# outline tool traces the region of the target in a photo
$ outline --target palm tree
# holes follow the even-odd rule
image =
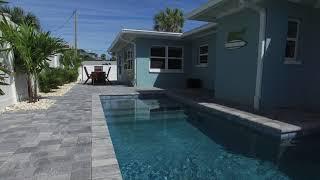
[[[38,100],[37,91],[37,81],[40,73],[44,68],[48,67],[47,61],[49,57],[54,55],[62,51],[66,47],[64,41],[59,38],[55,38],[50,36],[50,32],[45,32],[37,31],[34,26],[23,23],[18,27],[14,25],[9,23],[4,17],[4,20],[0,22],[0,30],[3,35],[0,39],[0,44],[9,43],[16,54],[19,58],[15,60],[15,64],[18,64],[21,69],[27,76],[28,92],[29,98],[29,102],[34,102]]]
[[[14,7],[12,8],[8,6],[1,6],[0,8],[0,12],[8,14],[12,17],[10,17],[11,21],[12,21],[18,25],[26,24],[32,26],[33,26],[38,30],[42,29],[41,28],[40,22],[39,20],[33,13],[29,12],[25,12],[22,8],[18,7]]]
[[[157,14],[154,17],[154,30],[158,31],[173,32],[182,32],[183,27],[184,25],[184,21],[183,12],[179,9],[175,8],[175,9],[166,8],[166,10],[165,11],[161,11]]]
[[[8,76],[10,73],[10,72],[5,66],[0,63],[0,85],[7,85],[9,84],[5,83],[5,77],[6,73]],[[0,95],[4,95],[5,94],[0,88]]]

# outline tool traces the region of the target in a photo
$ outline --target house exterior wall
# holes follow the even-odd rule
[[[137,87],[148,87],[171,88],[181,88],[185,87],[186,81],[186,75],[190,72],[191,52],[191,44],[187,43],[183,43],[183,41],[174,41],[154,39],[136,39],[136,47],[137,55],[136,59],[137,67]],[[159,46],[157,45],[170,46],[182,46],[184,49],[184,73],[157,73],[149,72],[150,54],[150,50],[152,46]]]
[[[285,1],[269,0],[264,5],[267,10],[267,17],[266,36],[268,44],[266,53],[264,59],[264,65],[262,85],[262,96],[261,103],[263,109],[268,110],[276,109],[282,107],[309,108],[313,109],[319,107],[320,94],[319,96],[320,85],[319,87],[320,73],[316,68],[320,66],[319,58],[315,53],[320,50],[318,43],[320,39],[319,32],[319,23],[317,22],[320,17],[316,9]],[[300,31],[298,45],[298,51],[297,60],[301,61],[301,64],[285,64],[285,53],[288,24],[288,18],[292,18],[300,20]]]
[[[320,49],[320,22],[319,24],[320,14],[319,9],[314,9],[312,12],[311,23],[310,23],[312,27],[310,28],[311,32],[309,35],[309,40],[306,44],[306,47],[309,51],[306,56],[307,56],[305,61],[304,61],[306,69],[305,72],[306,85],[305,86],[306,90],[305,95],[306,93],[306,99],[304,103],[306,108],[311,109],[316,111],[320,111],[320,76],[320,70],[319,72],[320,64],[320,57],[318,53],[319,53]]]
[[[189,62],[191,66],[190,68],[190,72],[187,76],[190,78],[194,78],[201,79],[203,84],[203,88],[211,90],[214,90],[215,72],[216,51],[216,36],[213,32],[212,34],[199,38],[192,40],[192,60]],[[199,47],[203,45],[208,45],[208,66],[206,67],[202,67],[198,65],[199,57]]]
[[[18,102],[19,101],[26,99],[28,96],[27,86],[26,75],[19,73],[14,73],[14,74],[10,76],[6,79],[6,83],[10,85],[3,85],[5,86],[0,85],[0,88],[4,91],[5,95],[0,96],[0,110],[6,107],[14,104]],[[1,62],[6,65],[9,69],[13,70],[13,53],[1,53],[0,56],[0,62]]]
[[[228,102],[251,106],[253,106],[255,91],[256,73],[257,65],[258,49],[259,27],[259,14],[252,10],[246,9],[246,10],[222,18],[218,20],[219,25],[216,37],[216,54],[215,77],[214,85],[215,89],[215,97],[220,100]],[[228,33],[241,31],[245,28],[245,32],[243,38],[247,43],[247,45],[239,49],[230,50],[225,48],[225,42],[227,41]]]
[[[134,47],[133,44],[128,44],[127,46],[123,48],[119,51],[117,52],[118,62],[118,67],[121,68],[121,74],[120,74],[118,69],[117,75],[118,73],[118,78],[119,82],[130,85],[133,85],[134,81],[134,71],[135,65],[132,70],[126,69],[125,70],[126,58],[126,54],[128,50],[130,50],[134,51]],[[132,64],[134,65],[134,63]]]

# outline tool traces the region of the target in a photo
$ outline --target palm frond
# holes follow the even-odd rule
[[[154,30],[158,31],[175,32],[182,32],[183,27],[184,25],[184,21],[183,12],[179,9],[175,8],[177,9],[166,8],[164,11],[160,11],[159,13],[154,16]]]
[[[5,81],[5,77],[3,76],[7,74],[7,75],[11,73],[11,72],[0,63],[0,85],[8,85]],[[3,90],[0,89],[0,95],[4,95],[5,93],[4,94]]]
[[[7,4],[9,2],[1,0],[0,1],[0,5],[3,4]]]

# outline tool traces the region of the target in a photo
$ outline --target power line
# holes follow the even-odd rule
[[[75,14],[76,10],[75,12],[74,10],[70,17],[66,20],[64,24],[63,24],[57,28],[51,31],[51,32],[55,32],[58,31],[63,28],[68,24]]]

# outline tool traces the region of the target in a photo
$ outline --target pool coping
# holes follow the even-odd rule
[[[100,97],[101,94],[92,94],[92,121],[91,125],[92,131],[92,152],[91,156],[92,164],[91,168],[92,173],[91,174],[91,179],[94,180],[111,179],[118,180],[122,180],[122,177],[118,162],[115,153],[110,134],[108,129],[101,102]]]
[[[165,93],[167,96],[180,102],[190,106],[195,107],[215,115],[221,116],[231,121],[245,126],[258,132],[272,136],[280,139],[281,140],[289,140],[301,135],[302,129],[301,127],[291,124],[272,119],[262,116],[243,111],[233,108],[214,103],[197,102],[184,96],[167,90]]]

